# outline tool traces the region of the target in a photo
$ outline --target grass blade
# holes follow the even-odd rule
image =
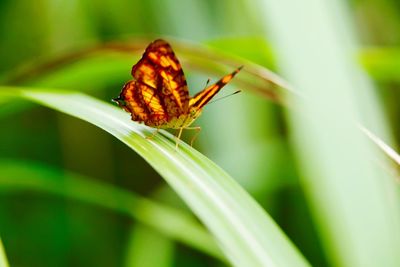
[[[6,256],[2,241],[1,240],[0,238],[0,267],[9,267],[8,261]]]
[[[274,45],[280,65],[294,87],[302,93],[302,99],[293,99],[295,108],[288,112],[302,172],[302,184],[306,193],[329,258],[333,266],[399,266],[400,256],[397,249],[400,245],[400,228],[399,197],[394,179],[374,162],[382,157],[356,125],[363,124],[379,136],[389,139],[385,120],[373,91],[372,84],[364,74],[355,60],[356,46],[345,1],[310,1],[306,9],[301,2],[285,1],[265,1],[263,10],[269,14],[270,21],[265,21],[265,25],[274,30]]]
[[[20,96],[92,123],[112,134],[134,150],[152,165],[187,204],[217,239],[223,252],[234,266],[310,266],[307,262],[263,209],[225,172],[204,156],[186,144],[182,144],[177,152],[172,136],[164,131],[152,140],[147,140],[143,137],[150,135],[155,130],[132,122],[128,114],[117,108],[83,94],[72,92],[55,92],[43,90],[34,90],[19,88]]]
[[[160,235],[149,228],[141,224],[138,224],[133,227],[132,232],[130,235],[130,241],[128,245],[127,254],[124,264],[124,266],[129,267],[166,267],[173,266],[174,251],[175,247],[172,240]],[[157,257],[154,256],[154,251],[157,251]]]
[[[226,259],[222,254],[215,243],[213,238],[190,216],[184,212],[140,196],[109,184],[105,184],[75,173],[58,170],[47,165],[21,161],[0,160],[0,192],[5,193],[11,193],[29,190],[62,196],[81,201],[127,215],[144,225],[153,229],[169,238],[187,245],[222,261],[226,261]],[[161,220],[163,224],[159,223]]]

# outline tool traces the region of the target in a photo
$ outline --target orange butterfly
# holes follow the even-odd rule
[[[200,127],[190,127],[194,120],[200,116],[202,109],[219,91],[224,86],[240,71],[242,67],[227,75],[214,84],[209,86],[194,96],[190,98],[185,77],[182,68],[171,47],[166,41],[159,39],[149,44],[139,62],[133,66],[131,73],[134,79],[127,82],[124,86],[118,98],[112,99],[122,108],[131,114],[133,121],[142,122],[146,125],[156,128],[156,134],[160,128],[168,128],[179,129],[176,146],[177,146],[183,129],[194,129],[200,132]]]

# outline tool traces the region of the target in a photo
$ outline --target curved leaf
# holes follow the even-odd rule
[[[156,202],[119,188],[96,181],[75,173],[58,170],[47,165],[21,161],[0,160],[0,192],[10,193],[30,190],[64,196],[102,207],[127,215],[141,223],[158,231],[171,239],[179,241],[201,251],[222,261],[226,261],[225,257],[221,253],[211,236],[202,228],[194,218],[179,210]],[[164,224],[159,224],[161,219]],[[176,228],[178,224],[180,229]]]
[[[9,266],[6,255],[4,249],[1,239],[0,240],[0,267],[7,267]]]
[[[88,96],[79,93],[41,90],[20,89],[16,91],[20,96],[92,123],[110,133],[130,147],[151,164],[180,196],[216,238],[223,252],[234,266],[310,266],[307,262],[286,237],[264,210],[226,173],[206,157],[184,143],[176,150],[172,135],[164,131],[157,135],[151,140],[144,139],[155,130],[131,121],[128,114],[117,108]]]

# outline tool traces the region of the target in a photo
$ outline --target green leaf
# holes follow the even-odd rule
[[[400,227],[399,196],[394,177],[387,173],[384,168],[387,162],[357,126],[361,124],[385,140],[390,140],[389,132],[371,81],[365,75],[354,58],[357,46],[350,21],[347,3],[341,0],[311,1],[305,9],[299,1],[265,1],[261,9],[269,20],[264,21],[265,27],[270,27],[274,33],[271,43],[274,48],[277,61],[285,75],[302,96],[301,98],[289,95],[288,102],[292,104],[292,109],[287,112],[299,163],[299,169],[302,173],[301,181],[328,257],[332,266],[366,267],[383,266],[400,266],[400,255],[397,250],[400,245]],[[397,66],[393,65],[392,70]]]
[[[20,96],[92,123],[110,133],[134,150],[152,165],[169,184],[180,196],[216,238],[223,252],[234,266],[310,266],[307,262],[263,209],[224,171],[203,155],[184,143],[176,150],[173,136],[163,130],[151,140],[144,139],[155,130],[131,121],[128,114],[117,108],[88,96],[73,92],[57,92],[49,90],[33,90],[20,88],[14,92]],[[1,89],[11,89],[6,87]]]
[[[174,248],[174,244],[171,239],[169,239],[153,231],[149,228],[141,224],[138,224],[134,226],[130,235],[130,240],[127,251],[127,256],[124,263],[124,266],[129,267],[167,267],[173,265]],[[154,257],[154,251],[157,251],[157,257]]]
[[[396,47],[380,47],[376,48],[370,48],[362,50],[360,54],[360,58],[361,62],[366,69],[371,75],[374,78],[379,81],[383,81],[385,82],[390,81],[397,82],[400,80],[400,76],[398,75],[400,68],[400,50]]]
[[[0,267],[7,267],[9,266],[5,252],[2,241],[1,240],[0,238]]]
[[[30,190],[63,196],[112,210],[129,216],[142,224],[152,228],[170,238],[183,243],[202,252],[226,262],[225,258],[221,253],[211,236],[190,216],[184,212],[137,195],[131,192],[106,184],[100,182],[75,173],[63,170],[59,170],[47,165],[23,161],[0,160],[0,191],[6,193],[10,193]]]

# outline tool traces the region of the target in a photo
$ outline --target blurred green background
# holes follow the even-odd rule
[[[190,214],[185,205],[145,161],[116,139],[94,126],[63,114],[15,99],[0,99],[0,234],[11,266],[227,266],[223,262],[136,220],[120,207],[127,206],[116,187],[133,195],[146,197]],[[87,93],[107,102],[119,94],[121,87],[130,77],[130,68],[138,60],[148,41],[162,37],[178,47],[201,45],[212,49],[216,55],[227,55],[244,62],[249,61],[279,72],[276,68],[269,38],[271,29],[266,29],[264,20],[256,10],[266,8],[257,1],[203,0],[180,1],[176,0],[117,0],[113,1],[97,0],[70,1],[62,0],[1,0],[0,5],[0,79],[3,85],[19,85],[76,90]],[[232,83],[221,95],[240,89],[244,92],[206,107],[197,124],[203,127],[195,146],[233,176],[267,211],[313,266],[335,266],[327,257],[317,233],[317,227],[305,198],[306,186],[299,183],[299,176],[302,166],[296,163],[285,113],[287,107],[272,99],[265,99]],[[392,129],[394,140],[399,141],[399,85],[400,3],[394,0],[346,1],[357,38],[363,43],[358,55],[359,61],[375,81],[377,98]],[[192,95],[203,88],[208,76],[213,81],[234,68],[225,68],[226,72],[217,72],[211,67],[199,71],[191,66],[190,56],[180,58],[180,49],[175,50],[181,60]],[[89,50],[111,42],[133,45],[138,49],[131,51]],[[172,219],[154,223],[175,225]],[[70,184],[74,188],[67,192],[62,191]],[[78,56],[89,51],[90,57]],[[81,180],[87,180],[89,184],[79,184]],[[89,195],[88,200],[78,195]],[[183,140],[190,140],[189,133]]]

